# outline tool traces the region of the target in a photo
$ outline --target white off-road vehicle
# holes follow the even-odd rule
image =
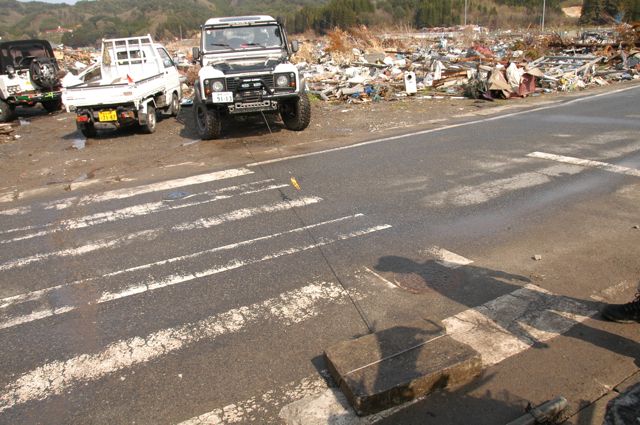
[[[12,120],[15,116],[15,107],[20,106],[34,106],[39,102],[49,113],[61,109],[61,83],[58,75],[60,71],[51,46],[47,40],[19,40],[0,43],[0,122],[6,122]]]
[[[289,62],[289,57],[298,50],[297,40],[289,44],[283,25],[270,16],[242,16],[209,19],[202,28],[201,45],[193,49],[193,57],[201,66],[195,86],[194,114],[198,135],[203,139],[214,139],[221,135],[222,121],[233,115],[250,114],[279,113],[286,128],[296,131],[304,130],[309,124],[311,113],[310,103],[305,90],[305,84],[295,66]]]

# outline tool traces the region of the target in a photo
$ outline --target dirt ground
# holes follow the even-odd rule
[[[356,104],[312,102],[312,122],[304,132],[293,132],[285,129],[279,120],[269,119],[267,124],[261,116],[235,120],[223,126],[223,139],[211,141],[201,141],[195,133],[192,108],[186,106],[177,118],[165,118],[159,121],[156,132],[151,135],[139,134],[134,128],[100,132],[95,139],[85,140],[76,129],[74,114],[63,112],[48,114],[41,108],[18,110],[19,118],[15,123],[14,137],[0,140],[0,203],[37,196],[42,193],[74,191],[90,185],[96,190],[119,186],[117,182],[150,179],[162,179],[205,172],[211,169],[236,166],[251,162],[350,144],[413,130],[434,128],[464,117],[482,116],[553,101],[569,96],[584,95],[582,94],[553,94],[527,98],[492,102],[467,99],[429,99],[419,96],[375,103]],[[589,91],[593,92],[611,90],[623,85],[619,84]]]

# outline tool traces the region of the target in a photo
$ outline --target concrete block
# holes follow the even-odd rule
[[[359,416],[378,412],[428,394],[436,389],[465,384],[481,374],[482,364],[480,355],[467,345],[454,340],[445,334],[443,328],[438,324],[420,320],[340,343],[324,351],[331,374]]]

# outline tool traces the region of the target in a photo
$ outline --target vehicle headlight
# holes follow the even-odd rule
[[[225,90],[225,85],[223,80],[219,79],[208,79],[204,81],[204,85],[205,95],[208,96],[212,93],[215,92],[221,92]]]
[[[279,89],[287,88],[290,89],[296,89],[296,73],[287,73],[285,74],[275,74],[275,87]]]
[[[286,75],[279,75],[276,79],[276,86],[282,88],[287,87],[289,84],[289,77]]]
[[[212,85],[212,88],[214,92],[220,92],[224,90],[224,85],[221,81],[217,80],[215,80]]]

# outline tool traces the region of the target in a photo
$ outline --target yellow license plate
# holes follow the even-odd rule
[[[113,121],[117,121],[117,115],[116,111],[110,110],[112,111],[100,111],[99,114],[99,120],[100,122]]]

